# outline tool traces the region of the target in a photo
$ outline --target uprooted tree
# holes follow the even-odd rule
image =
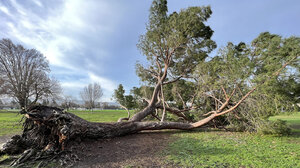
[[[140,97],[146,104],[142,110],[136,113],[131,117],[121,119],[115,123],[93,123],[82,119],[71,113],[65,112],[59,108],[43,106],[34,106],[20,111],[26,118],[22,135],[13,137],[11,141],[5,144],[0,154],[14,154],[23,152],[20,158],[15,160],[11,165],[19,165],[28,160],[36,160],[48,158],[53,158],[53,154],[58,154],[62,151],[70,151],[75,142],[86,139],[110,138],[139,132],[145,130],[175,129],[188,130],[203,126],[220,116],[231,114],[235,115],[236,109],[256,90],[262,85],[269,82],[289,65],[298,60],[299,50],[299,38],[295,49],[287,45],[284,49],[280,50],[284,56],[277,60],[267,58],[268,62],[260,62],[262,68],[258,70],[270,72],[259,78],[260,82],[253,83],[252,87],[248,87],[252,83],[245,79],[252,79],[252,74],[247,74],[247,68],[251,69],[252,54],[262,59],[280,53],[263,53],[266,49],[250,51],[242,49],[242,46],[236,46],[235,55],[224,54],[228,57],[222,61],[220,56],[213,59],[209,64],[223,64],[222,68],[216,69],[202,64],[216,45],[211,39],[213,32],[205,23],[212,13],[210,7],[192,7],[167,15],[167,0],[154,0],[150,10],[149,22],[146,34],[141,36],[138,46],[149,62],[148,66],[137,64],[137,72],[140,78],[150,86],[144,88],[153,93],[149,97]],[[245,67],[240,71],[245,71],[245,77],[235,78],[230,76],[216,75],[213,80],[210,75],[214,73],[220,73],[224,70],[236,71],[238,67]],[[210,98],[210,101],[205,100],[204,104],[214,102],[212,108],[201,108],[202,101],[197,96],[204,95]],[[236,60],[240,63],[245,61],[250,64],[246,66],[229,66],[224,60]],[[128,101],[123,97],[124,92],[121,87],[120,95],[114,95],[124,107]],[[191,118],[187,112],[193,113],[198,110],[209,110],[197,118]],[[180,118],[181,122],[168,121],[167,112]],[[271,62],[277,62],[277,67],[266,69]],[[142,121],[150,116],[160,121]],[[69,155],[69,161],[77,158],[73,155]],[[258,41],[255,45],[264,45]],[[228,46],[228,52],[234,46]],[[255,67],[255,71],[250,72],[259,73]],[[212,87],[208,87],[211,81]],[[280,42],[279,47],[284,43]]]

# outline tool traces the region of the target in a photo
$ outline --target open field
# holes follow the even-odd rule
[[[177,165],[181,167],[259,167],[300,167],[300,113],[289,115],[283,115],[270,118],[272,120],[280,119],[285,120],[293,129],[293,133],[291,136],[283,137],[269,136],[252,133],[229,132],[219,131],[210,131],[206,132],[192,131],[180,131],[172,132],[167,136],[172,140],[167,144],[165,149],[160,152],[161,158],[166,158],[166,165]],[[95,122],[115,122],[118,118],[127,116],[127,114],[124,110],[103,110],[99,111],[70,111],[73,113],[87,120]],[[0,112],[0,136],[14,134],[20,132],[22,125],[18,123],[22,117],[15,112]],[[126,137],[124,136],[122,141],[126,141]],[[126,160],[126,164],[131,165]],[[146,135],[151,137],[151,134]],[[138,160],[136,164],[140,163]]]
[[[270,120],[274,120],[279,119],[287,121],[287,124],[291,126],[289,127],[291,127],[293,132],[297,132],[300,133],[300,112],[297,113],[296,113],[289,115],[281,115],[275,116],[270,118]]]
[[[19,115],[17,110],[7,111],[8,110],[3,110],[1,111],[0,112],[0,136],[7,135],[12,135],[17,133],[21,131],[22,124],[21,120],[23,116]],[[114,122],[118,120],[119,118],[127,116],[127,112],[123,110],[107,110],[87,111],[78,111],[73,110],[75,111],[69,111],[77,115],[86,120],[94,122]]]
[[[93,122],[116,122],[119,118],[123,117],[127,117],[127,112],[124,110],[102,110],[88,111],[84,111],[72,110],[68,112],[71,112],[77,115],[86,120]]]
[[[12,135],[17,133],[21,131],[21,128],[22,124],[20,123],[22,116],[20,115],[15,111],[0,111],[0,136],[7,135]]]
[[[293,125],[295,125],[300,124],[300,112],[297,112],[299,113],[295,113],[290,115],[281,115],[275,116],[270,118],[270,120],[275,120],[277,119],[286,120],[288,124]]]
[[[257,168],[272,167],[280,167],[284,168],[289,167],[300,167],[300,113],[289,115],[284,115],[272,117],[271,120],[281,119],[286,121],[293,129],[293,135],[286,137],[281,137],[262,135],[252,133],[226,132],[221,131],[203,132],[194,132],[196,131],[178,133],[174,135],[177,140],[170,144],[168,149],[165,154],[169,160],[184,167],[216,167],[220,168],[231,167],[253,167]]]
[[[175,134],[177,140],[169,145],[169,148],[164,155],[167,155],[168,160],[184,167],[214,167],[218,168],[233,167],[253,167],[257,168],[272,167],[280,167],[284,168],[289,167],[300,167],[300,136],[282,137],[277,137],[246,133],[228,132],[216,132],[186,132]]]

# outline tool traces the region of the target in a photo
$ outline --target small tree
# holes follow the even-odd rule
[[[125,91],[122,84],[121,83],[115,91],[114,92],[113,98],[114,96],[114,98],[120,105],[129,109],[132,109],[136,107],[136,105],[135,98],[131,95],[124,95],[125,93]]]
[[[103,95],[103,92],[100,84],[96,83],[92,84],[87,85],[89,86],[84,87],[83,91],[80,94],[81,97],[85,104],[85,107],[92,110],[94,107],[95,109],[96,102],[100,100],[100,99]]]
[[[132,95],[124,95],[125,93],[125,91],[122,84],[120,84],[116,90],[114,92],[113,98],[119,103],[121,107],[125,109],[127,111],[128,115],[126,118],[122,118],[118,120],[120,121],[125,120],[128,120],[130,116],[129,108],[130,109],[137,107],[137,103],[135,99]]]
[[[64,96],[63,97],[63,101],[61,105],[61,107],[67,110],[67,111],[71,108],[75,108],[79,107],[79,105],[75,103],[75,98],[71,96],[67,95],[66,95]]]

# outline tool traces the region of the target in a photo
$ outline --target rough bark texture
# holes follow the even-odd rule
[[[54,154],[56,155],[63,151],[69,151],[73,143],[71,142],[79,142],[83,139],[90,139],[109,138],[131,134],[144,130],[174,129],[181,129],[185,130],[194,128],[191,124],[187,123],[167,122],[137,122],[131,121],[127,122],[105,123],[97,123],[89,122],[71,113],[65,112],[61,109],[53,107],[43,106],[35,106],[27,110],[21,111],[21,112],[26,118],[22,135],[15,135],[10,141],[6,143],[0,151],[0,155],[7,154],[11,155],[16,154],[23,153],[21,157],[15,160],[12,164],[14,166],[19,165],[29,160],[43,159]]]

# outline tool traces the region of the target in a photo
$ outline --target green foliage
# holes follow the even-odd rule
[[[230,106],[232,106],[254,87],[258,86],[256,90],[231,114],[226,115],[228,123],[237,130],[242,131],[257,131],[262,128],[273,127],[272,123],[268,122],[267,117],[275,115],[285,112],[292,112],[297,111],[296,103],[298,98],[296,94],[299,94],[297,90],[300,84],[300,81],[294,76],[299,76],[299,72],[295,63],[299,62],[300,48],[300,43],[299,38],[293,37],[286,38],[266,32],[260,34],[249,46],[242,42],[237,45],[230,43],[225,47],[220,50],[218,55],[205,62],[199,63],[195,75],[198,80],[197,84],[199,88],[199,94],[197,98],[197,105],[201,107],[198,116],[221,106],[221,103],[217,102],[213,97],[206,95],[211,95],[225,103],[225,96],[222,86],[229,96],[233,91],[237,92],[231,97]],[[290,65],[280,73],[279,76],[273,75],[287,63]]]
[[[137,107],[136,99],[131,95],[124,95],[125,93],[125,91],[122,84],[121,83],[115,91],[114,90],[114,94],[113,96],[116,101],[123,106],[124,106],[129,109],[132,109]]]
[[[205,24],[212,12],[209,6],[205,7],[190,7],[168,15],[167,0],[154,0],[150,9],[149,21],[146,33],[140,37],[138,47],[143,54],[147,57],[148,63],[147,65],[136,64],[136,68],[137,74],[143,82],[147,83],[149,88],[155,84],[163,83],[162,92],[158,96],[169,106],[178,110],[188,109],[193,105],[193,110],[189,112],[184,111],[186,116],[195,120],[200,120],[204,118],[203,114],[219,109],[229,96],[231,97],[230,101],[225,110],[235,106],[248,92],[255,88],[257,89],[233,111],[231,113],[213,120],[215,125],[221,125],[228,124],[236,130],[243,131],[257,131],[263,128],[270,127],[274,128],[276,126],[266,120],[270,117],[281,113],[292,112],[299,110],[295,104],[299,101],[300,78],[299,73],[300,38],[294,36],[286,38],[267,32],[263,32],[248,45],[242,42],[236,45],[230,42],[225,47],[221,48],[218,54],[212,58],[208,58],[208,55],[216,46],[215,42],[210,39],[213,33],[210,27]],[[135,88],[136,93],[140,96],[133,95],[136,99],[145,98],[139,89]],[[176,121],[180,119],[171,115],[167,115],[168,120]],[[281,125],[278,129],[283,129],[284,125]],[[142,102],[140,107],[144,107]]]
[[[259,129],[258,132],[262,132],[264,134],[282,135],[290,135],[291,133],[291,128],[288,127],[286,121],[282,120],[278,120],[274,121],[268,121],[271,123],[266,124],[265,127]]]
[[[167,63],[169,74],[169,78],[174,78],[179,75],[183,75],[188,76],[192,72],[194,67],[198,64],[199,61],[203,61],[216,46],[215,42],[210,39],[213,33],[210,27],[204,24],[212,13],[210,7],[191,7],[180,11],[179,13],[175,12],[169,15],[167,13],[167,0],[154,0],[150,9],[149,22],[147,26],[147,32],[141,36],[138,45],[137,45],[140,50],[147,58],[149,65],[145,66],[137,64],[136,69],[138,75],[142,81],[152,84],[156,82],[156,80],[153,74],[161,76],[160,71],[165,68]],[[169,55],[173,59],[166,60]]]

